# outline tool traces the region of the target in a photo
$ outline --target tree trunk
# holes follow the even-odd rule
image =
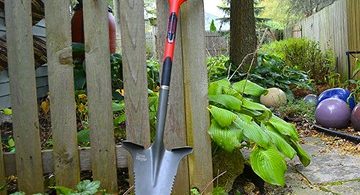
[[[255,28],[254,1],[252,0],[232,0],[230,7],[230,58],[233,64],[234,68],[237,68],[241,63],[244,57],[248,54],[253,53],[256,49],[257,44],[257,40]],[[241,68],[242,71],[248,71],[252,60],[252,56],[249,56]],[[257,64],[255,59],[253,67]]]

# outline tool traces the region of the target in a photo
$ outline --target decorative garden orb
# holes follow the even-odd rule
[[[351,111],[348,105],[342,100],[338,98],[328,98],[319,103],[316,109],[315,115],[316,121],[319,124],[324,127],[329,128],[344,128],[348,126],[350,119],[351,115]]]
[[[310,94],[306,95],[303,99],[304,101],[310,104],[312,104],[316,105],[317,103],[317,95],[313,94]]]
[[[278,107],[282,105],[286,104],[287,100],[286,94],[280,89],[278,88],[269,88],[266,95],[261,95],[260,100],[261,103],[268,107]]]
[[[352,127],[355,129],[353,130],[360,131],[360,102],[353,110],[352,112],[351,119]]]
[[[333,88],[324,91],[319,95],[318,100],[318,104],[324,100],[330,98],[336,98],[340,99],[344,101],[350,106],[351,110],[355,107],[356,104],[354,96],[353,96],[349,90],[341,88]]]

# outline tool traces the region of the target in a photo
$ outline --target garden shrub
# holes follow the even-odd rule
[[[296,90],[299,89],[307,91],[313,91],[313,85],[311,80],[307,73],[308,72],[303,71],[296,67],[287,66],[285,62],[280,58],[275,55],[263,53],[259,53],[257,57],[258,65],[252,69],[249,73],[237,73],[230,79],[233,81],[238,81],[246,78],[267,88],[273,87],[277,87],[285,91],[288,95],[292,95],[292,90]],[[208,58],[207,63],[208,75],[208,79],[210,82],[226,78],[229,76],[229,71],[230,61],[228,56],[222,55]]]
[[[277,87],[283,90],[288,94],[292,94],[291,90],[300,89],[309,90],[313,90],[313,86],[311,80],[305,71],[300,70],[296,67],[287,66],[285,62],[277,56],[268,54],[258,54],[258,64],[250,73],[248,79],[264,87],[268,88],[273,87]]]
[[[268,108],[261,104],[253,101],[249,97],[257,97],[266,92],[266,89],[252,82],[245,80],[232,84],[226,79],[222,80],[210,83],[209,88],[209,102],[210,100],[209,110],[211,114],[211,125],[208,132],[215,143],[225,151],[230,152],[246,146],[251,149],[250,158],[250,164],[255,173],[268,183],[282,186],[286,185],[284,175],[287,168],[285,157],[292,159],[297,155],[304,166],[310,165],[310,156],[304,151],[299,143],[299,137],[295,126],[274,115]]]
[[[331,50],[321,51],[321,50],[317,42],[302,38],[292,38],[280,41],[276,41],[269,44],[263,45],[261,49],[260,48],[260,53],[268,53],[276,56],[283,60],[284,60],[285,64],[291,67],[298,67],[300,70],[307,71],[312,79],[318,84],[325,83],[326,77],[330,71],[335,71],[336,59],[334,54]]]

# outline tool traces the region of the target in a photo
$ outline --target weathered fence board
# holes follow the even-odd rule
[[[103,188],[107,189],[108,194],[117,192],[117,180],[116,163],[115,146],[113,120],[112,106],[111,75],[109,41],[108,14],[107,10],[108,10],[107,2],[100,0],[95,0],[91,1],[83,1],[84,19],[85,43],[85,51],[87,86],[89,113],[90,139],[91,140],[92,164],[93,178],[100,181]]]
[[[74,93],[74,82],[71,43],[72,45],[71,32],[71,16],[69,8],[70,4],[70,0],[46,0],[45,4],[47,43],[47,48],[48,70],[50,95],[51,117],[52,130],[54,146],[54,160],[56,184],[72,188],[75,187],[80,180],[79,158],[77,140],[77,130]]]
[[[87,171],[91,170],[91,148],[79,148],[78,151],[80,158],[80,170],[83,171]],[[54,171],[54,155],[52,150],[43,150],[42,152],[43,172],[46,173],[53,173]],[[15,162],[16,164],[15,154],[13,153],[5,153],[4,156],[4,163],[6,166],[4,174],[7,176],[16,175],[16,169]],[[127,151],[121,146],[116,146],[117,168],[125,168],[128,166],[127,155]]]
[[[337,71],[341,74],[343,78],[348,78],[348,71],[346,52],[349,51],[356,51],[360,50],[360,37],[359,33],[360,29],[360,1],[356,0],[338,0],[331,5],[323,9],[319,12],[301,21],[300,23],[302,31],[302,36],[319,42],[321,49],[332,49],[337,57]],[[292,28],[293,32],[290,36],[294,36],[294,28]],[[352,66],[356,65],[352,61]],[[355,69],[353,67],[350,73]]]
[[[148,107],[147,76],[146,62],[145,39],[144,8],[144,1],[142,0],[135,1],[131,0],[120,0],[120,17],[122,42],[123,70],[124,82],[126,113],[127,118],[126,123],[126,129],[127,139],[142,145],[149,146],[150,142],[150,131]]]
[[[119,15],[121,33],[121,41],[123,65],[124,91],[125,89],[125,104],[126,106],[125,111],[127,119],[126,122],[126,134],[127,140],[137,143],[146,147],[150,145],[150,131],[148,103],[147,80],[146,54],[145,39],[144,7],[144,1],[142,0],[135,1],[131,0],[118,0],[119,8],[117,12]],[[133,171],[132,163],[129,163],[130,184],[133,183]],[[131,159],[129,155],[129,162],[131,162]]]
[[[349,0],[348,3],[347,8],[348,12],[347,13],[347,17],[349,18],[348,23],[349,41],[348,46],[350,51],[360,51],[360,5],[360,1],[356,0]],[[351,66],[352,64],[351,70],[351,74],[350,76],[352,77],[353,72],[356,68],[354,67],[356,66],[355,62],[355,58],[350,58]],[[358,73],[357,77],[359,80],[360,76]],[[360,57],[358,54],[357,57]]]
[[[20,191],[24,191],[30,194],[44,191],[41,156],[41,152],[39,132],[39,125],[36,94],[33,41],[32,31],[31,10],[31,1],[22,1],[6,0],[5,3],[6,21],[7,33],[8,60],[10,81],[11,98],[13,113],[13,127],[16,146],[16,162],[18,181],[18,186]]]
[[[182,31],[181,31],[183,51],[184,77],[185,101],[187,135],[188,144],[194,148],[194,152],[189,157],[190,186],[193,187],[195,186],[202,189],[213,179],[211,161],[212,163],[210,138],[207,133],[209,125],[209,117],[207,109],[208,101],[207,86],[208,88],[207,77],[204,29],[204,17],[198,17],[204,15],[204,7],[203,0],[193,0],[183,4],[181,15],[181,23]],[[211,183],[209,189],[211,192],[212,187]],[[203,166],[205,162],[207,166]]]
[[[173,65],[172,70],[170,87],[169,98],[169,103],[166,122],[164,136],[164,142],[167,148],[181,147],[187,145],[186,134],[185,109],[184,104],[183,62],[182,61],[182,36],[176,36],[176,41]],[[169,7],[167,1],[157,0],[157,25],[158,29],[157,36],[158,45],[157,50],[160,62],[162,62],[165,42],[167,33],[167,26],[169,15]],[[189,194],[189,177],[187,157],[180,162],[174,185],[173,194],[176,195],[185,195]],[[177,33],[180,34],[181,30],[181,26],[179,21],[177,28]],[[181,20],[180,16],[178,20]]]
[[[0,144],[0,195],[4,195],[8,194],[6,192],[6,188],[5,171],[3,155],[3,151],[2,144]],[[0,140],[2,140],[1,137],[1,133],[0,136]]]

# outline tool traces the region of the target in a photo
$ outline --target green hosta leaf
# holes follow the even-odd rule
[[[240,147],[243,136],[242,130],[232,126],[226,128],[222,128],[213,118],[211,125],[208,132],[209,134],[216,144],[226,151],[231,152],[236,148]]]
[[[243,98],[243,107],[248,109],[251,110],[264,111],[271,112],[270,109],[269,109],[265,106],[262,104],[254,102],[252,100],[245,98]]]
[[[215,106],[208,106],[210,107],[210,111],[212,115],[218,124],[222,127],[226,127],[231,125],[233,121],[237,118],[237,115],[232,112],[225,109],[219,108]]]
[[[53,186],[55,187],[50,187],[48,188],[55,189],[57,193],[57,194],[68,195],[74,194],[75,193],[72,189],[62,186]]]
[[[158,96],[152,96],[148,98],[149,104],[148,102],[149,106],[150,107],[154,107],[152,106],[157,107],[158,103]]]
[[[83,180],[85,181],[81,181],[76,187],[79,193],[80,191],[81,193],[81,194],[85,195],[89,195],[97,193],[100,186],[100,181],[92,181],[92,182],[89,180]]]
[[[223,94],[225,94],[233,96],[240,100],[244,99],[243,98],[243,96],[238,92],[234,89],[229,87],[224,87],[223,90]]]
[[[295,158],[296,152],[288,142],[280,135],[273,130],[269,129],[263,124],[262,123],[262,128],[268,129],[268,131],[267,132],[271,139],[273,144],[275,144],[278,150],[284,154],[286,156],[291,159]],[[270,128],[272,128],[271,126]]]
[[[115,112],[124,111],[125,107],[125,106],[124,102],[117,103],[113,102],[112,103],[112,108],[113,112]]]
[[[251,152],[250,156],[250,160],[251,166],[255,173],[261,177],[262,179],[271,184],[276,185],[284,186],[285,184],[285,180],[284,176],[285,172],[287,169],[286,163],[283,157],[280,153],[275,147],[271,147],[267,149],[264,149],[260,147],[257,147]]]
[[[227,79],[221,79],[223,80],[216,81],[209,84],[208,93],[209,95],[213,95],[222,94],[224,88],[230,88],[231,84]]]
[[[6,108],[1,111],[6,115],[12,115],[12,109]]]
[[[237,82],[232,85],[233,88],[237,91],[241,93],[243,93],[247,95],[250,95],[258,97],[262,95],[265,91],[266,93],[266,89],[248,80],[243,80],[238,82]]]
[[[118,116],[114,119],[114,125],[116,126],[126,121],[126,115],[124,114],[122,114]]]
[[[79,143],[89,143],[90,141],[90,130],[88,129],[82,129],[84,130],[80,130],[77,134],[77,138]]]
[[[257,123],[253,121],[248,121],[245,116],[245,118],[241,117],[238,117],[234,122],[237,127],[242,130],[245,137],[263,147],[266,148],[268,147],[270,141],[268,136],[261,128]]]
[[[8,146],[9,148],[14,147],[15,147],[15,142],[13,138],[10,138],[8,141]]]
[[[311,160],[311,158],[307,152],[303,149],[299,143],[292,140],[291,142],[292,142],[291,144],[296,151],[298,156],[300,160],[304,166],[308,166],[310,164]]]
[[[215,102],[224,106],[229,109],[237,111],[240,111],[241,109],[242,101],[233,96],[229,95],[221,94],[217,94],[219,95],[209,95],[209,97],[208,97],[211,102]]]
[[[296,141],[299,141],[299,139],[297,131],[294,125],[289,123],[278,117],[274,115],[272,115],[271,120],[270,118],[269,122],[277,131],[283,135],[291,136],[290,137],[290,138]]]
[[[252,100],[245,98],[243,98],[243,108],[247,109],[250,113],[255,116],[257,120],[262,121],[267,121],[271,118],[272,114],[271,110],[269,109],[265,106],[259,103],[253,102]]]

